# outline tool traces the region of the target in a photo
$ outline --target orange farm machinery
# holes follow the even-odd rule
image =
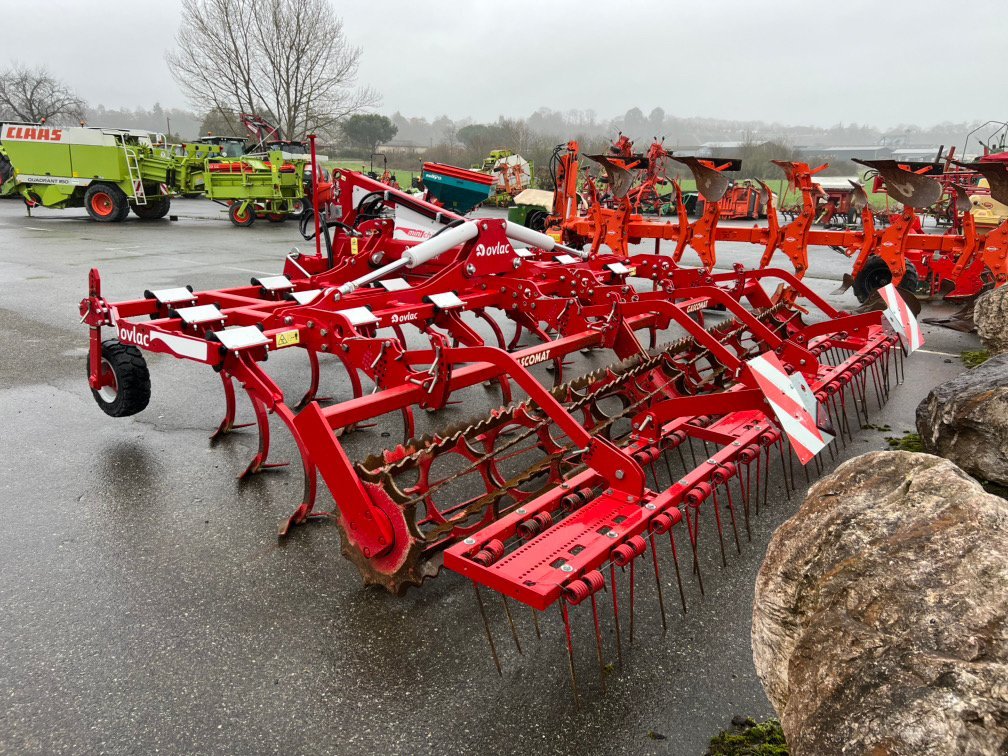
[[[767,267],[721,272],[679,264],[679,255],[573,246],[501,219],[468,219],[357,173],[338,170],[315,188],[316,253],[291,253],[278,272],[229,289],[196,292],[183,281],[127,301],[108,301],[95,269],[79,311],[90,335],[89,384],[99,407],[113,417],[144,411],[152,388],[144,354],[154,351],[211,367],[223,385],[224,415],[216,436],[236,428],[236,384],[246,393],[255,415],[260,443],[245,475],[270,467],[270,414],[282,420],[300,452],[304,489],[281,533],[314,518],[333,522],[341,531],[343,551],[367,582],[397,594],[447,569],[471,581],[484,619],[486,590],[501,594],[515,644],[520,643],[511,607],[525,605],[537,630],[544,611],[556,611],[575,675],[571,612],[588,605],[594,619],[594,653],[605,676],[599,610],[604,591],[622,657],[621,627],[633,634],[635,592],[643,568],[654,572],[664,622],[661,570],[703,586],[698,553],[712,547],[722,560],[747,537],[750,516],[766,505],[771,467],[791,478],[796,461],[819,469],[821,456],[848,442],[898,380],[904,356],[923,343],[914,316],[893,285],[884,287],[885,311],[839,312],[790,272]],[[303,351],[310,388],[300,399],[289,394],[268,371],[268,356],[282,349]],[[473,406],[473,391],[491,397],[496,409],[445,428],[450,405]],[[336,370],[351,394],[334,404],[319,399],[320,378]],[[354,453],[377,420],[399,426],[401,442],[371,437],[371,453]],[[571,373],[571,361],[587,351],[595,368]],[[485,632],[499,670],[498,636],[488,623]],[[321,224],[335,231],[323,246]]]
[[[863,303],[883,285],[893,283],[910,295],[943,296],[954,299],[971,299],[989,287],[1004,285],[1008,277],[1008,221],[981,233],[969,211],[970,199],[961,185],[949,184],[956,200],[957,227],[944,234],[923,233],[919,214],[939,201],[945,190],[928,165],[921,170],[890,160],[856,161],[877,174],[879,184],[903,209],[882,218],[871,209],[863,186],[854,182],[847,212],[860,215],[860,228],[818,228],[813,226],[822,213],[820,201],[824,192],[814,177],[828,166],[811,167],[802,162],[777,162],[792,188],[800,192],[802,203],[789,222],[781,223],[773,195],[765,183],[756,179],[767,219],[765,225],[720,225],[723,203],[733,185],[724,172],[739,170],[739,161],[670,155],[657,141],[648,152],[650,163],[644,171],[640,157],[588,156],[605,168],[612,197],[599,198],[590,176],[587,180],[589,204],[585,212],[578,210],[575,198],[579,184],[579,145],[573,141],[558,150],[552,167],[557,189],[547,231],[569,245],[597,252],[604,247],[623,257],[644,240],[654,240],[656,252],[664,241],[674,245],[669,257],[678,264],[691,248],[705,271],[712,272],[717,261],[717,242],[751,243],[760,254],[758,269],[767,268],[779,251],[787,258],[799,280],[809,271],[809,247],[829,247],[855,260],[845,282]],[[654,163],[675,160],[690,169],[704,203],[699,219],[690,221],[681,188],[675,179],[667,179],[673,186],[677,223],[642,215],[637,200],[665,171]],[[961,173],[986,179],[992,198],[1000,202],[1008,201],[1008,163],[990,160],[955,164]]]

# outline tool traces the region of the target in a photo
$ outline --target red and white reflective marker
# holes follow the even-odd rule
[[[814,395],[801,373],[790,376],[774,352],[767,352],[748,361],[747,364],[758,386],[766,397],[782,429],[788,437],[801,463],[806,464],[832,440],[833,436],[821,430],[817,425],[818,404]]]
[[[925,343],[918,323],[906,302],[899,294],[894,285],[891,283],[877,290],[887,306],[883,313],[889,323],[900,338],[908,355],[915,351]]]

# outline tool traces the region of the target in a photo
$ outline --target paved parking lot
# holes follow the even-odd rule
[[[77,311],[90,267],[99,266],[109,299],[138,297],[145,289],[187,284],[200,288],[245,284],[251,275],[279,273],[283,256],[300,241],[294,224],[259,223],[248,229],[233,228],[213,204],[193,200],[174,203],[179,220],[102,226],[87,221],[83,211],[38,211],[28,219],[20,202],[0,202],[0,620],[0,752],[244,752],[439,753],[486,752],[624,753],[632,751],[696,754],[736,715],[772,715],[750,659],[749,630],[754,578],[772,530],[796,508],[779,485],[771,491],[769,510],[753,521],[753,538],[723,571],[707,549],[704,598],[687,582],[688,615],[671,612],[668,635],[662,639],[656,605],[645,589],[639,605],[636,646],[600,693],[587,616],[578,616],[581,709],[572,708],[558,616],[545,617],[543,639],[537,642],[526,614],[518,615],[525,655],[505,643],[506,625],[496,624],[505,675],[499,679],[490,660],[470,585],[450,572],[401,598],[362,588],[355,568],[340,555],[337,529],[327,525],[306,527],[279,546],[275,530],[301,495],[297,469],[236,481],[255,448],[255,434],[245,430],[213,447],[207,442],[223,408],[218,379],[202,366],[155,356],[149,360],[154,391],[149,409],[129,419],[110,419],[95,406],[85,381],[86,335]],[[959,351],[976,347],[976,338],[925,326],[926,348],[907,363],[908,381],[873,422],[899,433],[912,429],[914,408],[932,386],[960,371]],[[835,287],[850,261],[828,250],[814,250],[811,282],[823,294]],[[269,367],[294,394],[305,386],[303,366],[293,355],[277,354]],[[885,431],[865,430],[846,455],[885,447]],[[758,252],[723,244],[720,261],[756,263]],[[295,460],[293,445],[277,426],[274,456]],[[675,608],[675,586],[666,570],[666,600]],[[855,302],[849,293],[830,300],[848,308]],[[325,387],[337,398],[347,387],[334,383]],[[504,614],[496,602],[489,610],[499,622]],[[928,314],[951,308],[929,304]]]

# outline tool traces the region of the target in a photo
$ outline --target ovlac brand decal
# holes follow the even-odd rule
[[[475,245],[475,257],[489,257],[507,254],[512,251],[511,247],[506,241],[491,245],[487,245],[482,243]]]
[[[147,331],[140,331],[134,324],[127,324],[118,326],[118,336],[120,341],[143,348],[149,348],[150,344],[150,333]]]
[[[153,343],[159,341],[164,344],[167,349],[176,355],[202,361],[207,361],[208,349],[206,342],[196,339],[153,331],[139,330],[134,324],[124,324],[117,327],[120,342],[131,344],[146,349],[152,348]]]
[[[397,313],[393,314],[389,319],[391,324],[398,324],[416,321],[418,318],[418,312],[414,311],[401,314]]]
[[[527,367],[542,363],[548,361],[550,358],[550,351],[547,350],[530,355],[518,357],[516,361],[521,365]]]
[[[17,126],[11,125],[6,127],[3,133],[3,139],[19,141],[37,141],[56,142],[61,141],[63,133],[63,129],[51,129],[46,127],[36,126]]]

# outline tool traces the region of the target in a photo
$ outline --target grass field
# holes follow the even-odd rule
[[[336,159],[334,160],[323,161],[322,166],[331,170],[335,168],[349,169],[358,171],[367,172],[372,168],[368,160],[352,159]],[[411,187],[413,177],[419,177],[420,173],[419,170],[414,171],[398,169],[390,169],[395,176],[400,186],[405,189]],[[374,162],[374,171],[380,176],[384,169],[380,161]]]

